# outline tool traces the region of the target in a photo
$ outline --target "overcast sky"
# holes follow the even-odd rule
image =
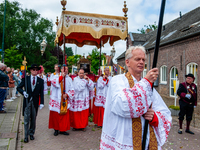
[[[154,22],[158,23],[159,14],[160,12],[161,0],[126,0],[127,5],[128,9],[128,28],[129,32],[138,32],[137,29],[141,29],[145,25],[154,24]],[[124,0],[67,0],[66,10],[73,11],[104,14],[109,15],[124,16],[124,13],[122,11]],[[21,5],[22,8],[33,9],[39,14],[43,17],[56,22],[56,16],[60,17],[62,9],[62,5],[60,4],[60,0],[8,0],[11,1],[18,1]],[[183,15],[188,12],[200,6],[200,0],[166,0],[165,11],[163,23],[165,24],[180,16],[179,15],[180,10]],[[125,41],[120,40],[114,43],[116,52],[115,57],[116,58],[125,51],[126,45]],[[83,55],[83,53],[88,56],[88,52],[91,52],[94,47],[92,46],[84,46],[81,48],[77,47],[77,53]],[[109,55],[112,48],[109,44],[106,44],[101,50]],[[66,47],[72,47],[75,53],[75,45],[71,44],[67,44]],[[56,31],[55,23],[53,30]],[[0,4],[4,1],[0,0]]]

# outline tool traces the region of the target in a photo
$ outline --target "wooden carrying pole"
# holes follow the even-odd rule
[[[158,26],[156,41],[154,53],[154,56],[152,68],[155,68],[157,66],[157,62],[159,49],[160,39],[162,26],[164,13],[165,5],[166,0],[162,0],[160,12],[160,14]],[[144,132],[143,136],[142,145],[142,150],[145,150],[146,140],[147,133],[148,129],[148,125],[149,121],[147,120],[145,120]],[[152,89],[153,91],[153,87],[152,85]]]

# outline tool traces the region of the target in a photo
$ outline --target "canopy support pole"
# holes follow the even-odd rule
[[[58,64],[59,66],[59,42],[58,40],[57,47],[57,52]]]
[[[65,35],[63,33],[63,50],[64,48],[63,53],[63,64],[65,64]]]
[[[102,48],[101,42],[101,38],[100,40],[100,53],[99,64],[99,68],[100,70],[101,62],[101,46]]]

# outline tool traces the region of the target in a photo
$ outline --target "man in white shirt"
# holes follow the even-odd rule
[[[67,132],[65,131],[70,130],[70,121],[69,110],[70,104],[74,96],[74,89],[73,85],[72,80],[68,75],[68,68],[69,67],[65,66],[65,73],[63,66],[61,69],[62,74],[60,77],[58,69],[58,65],[56,64],[54,68],[55,68],[55,73],[51,75],[51,79],[50,77],[51,83],[51,92],[49,106],[50,111],[49,120],[49,129],[53,128],[54,130],[54,136],[56,136],[60,133],[61,134],[68,135],[70,134]],[[67,108],[67,112],[64,114],[60,114],[61,100],[61,98],[62,94],[63,94],[63,98],[66,99]],[[63,93],[62,93],[64,89],[64,84],[65,86],[65,91],[67,92]],[[64,83],[65,80],[65,85]]]
[[[128,49],[125,56],[125,62],[128,69],[128,73],[119,75],[113,77],[109,86],[106,100],[102,133],[100,145],[100,149],[112,149],[119,150],[123,149],[130,150],[141,149],[142,147],[143,128],[145,123],[145,119],[149,121],[146,141],[146,145],[145,150],[150,149],[156,149],[161,150],[161,146],[164,144],[167,139],[170,130],[172,118],[169,110],[160,96],[154,88],[152,92],[152,83],[157,80],[158,74],[158,68],[151,69],[142,80],[141,76],[144,69],[146,57],[146,52],[144,47],[140,46],[135,46]]]
[[[41,109],[44,107],[44,92],[43,94],[44,86],[44,81],[40,78],[37,77],[37,71],[40,70],[40,66],[39,68],[36,64],[32,64],[31,67],[28,68],[29,71],[30,69],[31,74],[30,76],[26,76],[26,84],[25,82],[25,78],[23,78],[21,83],[18,85],[17,89],[23,96],[24,94],[23,108],[24,122],[25,136],[24,141],[26,144],[29,140],[28,139],[28,135],[30,135],[30,140],[34,140],[34,136],[36,124],[36,118],[38,110],[39,98],[39,94],[41,98],[40,110]],[[30,126],[29,128],[29,124],[30,122]],[[25,87],[25,91],[24,89]]]
[[[88,124],[89,106],[89,101],[90,97],[89,95],[89,91],[93,90],[94,86],[94,85],[93,81],[88,78],[84,73],[84,69],[80,69],[77,77],[75,77],[73,82],[75,93],[74,99],[72,101],[70,109],[70,118],[71,122],[70,123],[73,128],[73,130],[79,130],[86,131],[85,127],[86,128]]]
[[[106,101],[107,91],[109,86],[110,80],[111,82],[112,77],[108,75],[110,74],[109,67],[105,67],[104,70],[105,75],[99,77],[98,81],[97,82],[96,95],[94,105],[95,105],[93,121],[95,125],[96,123],[98,127],[102,127],[103,123],[104,110]]]

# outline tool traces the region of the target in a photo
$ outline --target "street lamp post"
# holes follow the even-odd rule
[[[6,12],[6,0],[5,1],[4,14],[3,27],[3,31],[2,44],[2,63],[4,63],[4,40],[5,30],[5,26]]]
[[[45,39],[45,37],[40,45],[41,47],[41,64],[42,62],[42,58],[44,51],[45,53],[46,45],[47,45]]]
[[[111,51],[111,60],[112,58],[111,63],[111,69],[112,67],[113,68],[113,59],[115,55],[116,51],[115,52],[114,44],[113,47]],[[112,74],[113,73],[113,69],[112,70]]]

